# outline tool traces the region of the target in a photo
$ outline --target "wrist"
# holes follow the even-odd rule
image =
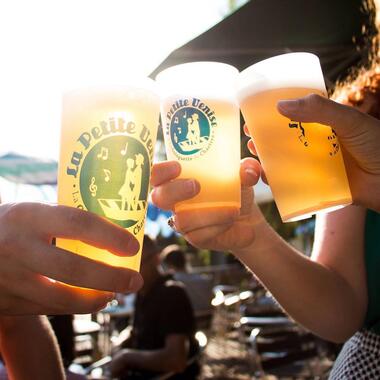
[[[270,241],[270,236],[273,231],[271,227],[261,213],[262,212],[257,212],[251,216],[248,222],[254,230],[254,238],[250,244],[244,247],[239,248],[235,248],[231,250],[234,255],[241,261],[245,262],[247,258],[252,258],[267,246]]]

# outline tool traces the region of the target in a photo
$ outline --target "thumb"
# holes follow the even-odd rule
[[[279,101],[277,105],[278,111],[283,115],[293,120],[305,122],[314,122],[330,126],[334,129],[341,141],[355,137],[364,133],[367,134],[374,127],[377,135],[379,132],[379,124],[378,120],[368,115],[363,113],[352,107],[340,104],[327,98],[314,94],[312,94],[305,97],[297,99]]]
[[[245,158],[241,161],[240,168],[240,173],[241,183],[243,187],[251,187],[255,185],[256,185],[260,178],[261,167],[259,162],[255,159],[251,157],[247,158]]]

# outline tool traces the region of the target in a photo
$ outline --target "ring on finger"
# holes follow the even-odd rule
[[[175,231],[177,232],[177,229],[175,223],[175,219],[174,215],[170,217],[169,217],[167,221],[168,225]]]

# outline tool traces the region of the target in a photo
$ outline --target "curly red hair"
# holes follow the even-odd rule
[[[374,0],[367,3],[366,6],[370,7],[374,7],[376,14],[376,24],[377,34],[373,37],[371,42],[372,46],[369,53],[368,62],[359,68],[353,69],[348,78],[343,83],[338,83],[333,93],[332,98],[342,103],[356,107],[373,116],[380,119],[380,33],[380,0]]]

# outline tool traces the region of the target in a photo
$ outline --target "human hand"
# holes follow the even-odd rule
[[[121,376],[126,373],[130,369],[135,367],[135,361],[136,351],[129,349],[121,349],[113,355],[112,360],[108,366],[112,376],[112,378]]]
[[[64,206],[56,206],[39,203],[0,204],[0,314],[6,315],[29,314],[56,314],[89,313],[100,309],[113,298],[115,292],[136,292],[142,285],[142,279],[139,273],[129,269],[112,267],[56,247],[51,244],[54,237],[80,240],[96,247],[109,250],[113,254],[121,256],[129,256],[137,253],[139,246],[135,238],[122,228],[92,213]],[[97,289],[98,291],[87,289],[73,288],[63,283],[79,287]]]
[[[313,94],[303,98],[291,100],[283,100],[278,103],[278,109],[281,114],[293,120],[305,122],[315,122],[331,126],[338,136],[344,156],[346,168],[354,203],[360,204],[366,207],[380,212],[380,121],[351,107],[343,105],[318,95]]]
[[[197,247],[218,250],[241,250],[253,242],[255,234],[255,226],[264,219],[257,211],[255,206],[252,187],[259,180],[260,172],[260,165],[254,158],[247,158],[241,161],[240,173],[242,185],[241,194],[241,209],[225,208],[202,209],[182,211],[175,214],[173,218],[175,229],[183,235],[191,244]],[[152,194],[152,201],[160,208],[173,211],[176,203],[194,197],[200,190],[200,184],[195,179],[178,179],[181,169],[180,164],[174,160],[153,165],[151,183],[154,187]]]

